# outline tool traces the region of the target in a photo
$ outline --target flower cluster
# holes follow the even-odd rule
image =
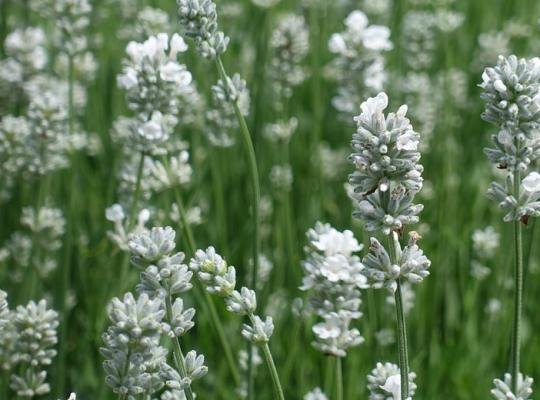
[[[158,111],[164,114],[177,114],[179,105],[178,98],[187,91],[191,90],[190,86],[192,78],[190,73],[185,66],[177,61],[178,54],[187,51],[187,46],[183,39],[176,33],[170,39],[167,33],[160,33],[155,36],[151,36],[142,43],[131,41],[126,48],[127,57],[124,61],[122,73],[117,78],[118,86],[125,91],[129,107],[140,115],[143,120],[150,120],[153,113]]]
[[[235,102],[238,106],[243,117],[249,115],[250,101],[250,94],[245,81],[241,78],[239,74],[234,74],[232,78],[226,77],[226,80],[220,79],[212,88],[212,94],[214,107],[206,112],[206,118],[208,121],[209,129],[206,133],[211,144],[220,147],[228,147],[234,144],[234,140],[229,133],[239,127],[234,107]]]
[[[119,204],[113,204],[112,206],[107,208],[105,213],[106,215],[106,219],[114,224],[114,231],[107,231],[107,234],[111,241],[117,245],[119,249],[126,251],[129,249],[128,242],[132,235],[141,233],[146,230],[145,225],[148,221],[150,217],[150,212],[146,209],[144,209],[139,212],[135,226],[129,232],[128,222],[123,207]]]
[[[209,247],[205,251],[201,250],[197,250],[189,265],[192,270],[209,293],[223,297],[229,312],[248,317],[250,324],[243,324],[242,333],[245,339],[255,344],[261,345],[268,343],[273,333],[274,329],[273,321],[271,317],[267,316],[264,320],[255,314],[257,306],[256,292],[243,286],[240,290],[235,290],[236,284],[236,267],[228,265],[226,261],[217,253],[213,247]]]
[[[30,398],[50,393],[50,385],[46,382],[47,376],[46,367],[50,365],[56,354],[54,347],[57,343],[58,312],[47,308],[46,300],[42,300],[37,303],[31,301],[25,306],[18,306],[15,310],[4,314],[8,317],[2,334],[2,340],[1,351],[3,367],[7,369],[12,369],[20,372],[12,374],[10,387],[18,396]],[[6,304],[4,310],[8,309]]]
[[[540,215],[540,176],[535,172],[531,172],[521,181],[520,174],[527,173],[532,163],[540,158],[540,138],[537,133],[540,128],[540,59],[519,59],[514,55],[507,57],[500,56],[496,66],[491,68],[486,68],[482,76],[483,82],[480,86],[483,90],[481,97],[486,101],[485,110],[482,115],[483,119],[496,125],[498,129],[498,134],[491,136],[496,148],[487,148],[485,152],[490,161],[499,168],[509,171],[505,185],[493,181],[487,195],[499,204],[506,213],[504,221],[520,220],[526,224],[528,217]]]
[[[216,5],[212,0],[177,0],[180,22],[184,30],[185,35],[194,39],[199,53],[204,57],[210,59],[214,59],[226,51],[230,39],[223,32],[218,31],[218,27]]]
[[[390,32],[389,27],[378,25],[368,25],[367,16],[362,12],[357,10],[350,13],[345,20],[346,30],[332,35],[329,41],[329,50],[336,55],[328,70],[332,78],[338,81],[338,92],[332,101],[333,106],[348,119],[361,99],[362,94],[367,92],[375,92],[382,89],[386,79],[384,53],[392,49],[394,44],[389,40]]]
[[[354,190],[353,198],[357,201],[357,209],[354,215],[363,221],[365,229],[369,231],[380,231],[387,235],[394,231],[401,231],[404,225],[418,223],[418,215],[424,206],[413,204],[414,197],[423,186],[422,167],[419,163],[420,155],[418,151],[419,135],[413,129],[406,116],[407,106],[401,106],[396,114],[390,113],[385,117],[384,111],[388,105],[388,97],[384,92],[361,104],[361,114],[354,118],[358,126],[352,141],[353,152],[348,159],[356,166],[355,172],[349,176],[349,181]]]
[[[110,304],[108,314],[111,325],[103,336],[105,347],[101,348],[101,353],[105,359],[103,365],[106,375],[106,383],[119,395],[134,398],[142,394],[151,395],[163,387],[163,381],[160,377],[162,366],[166,360],[167,350],[159,345],[160,336],[162,331],[162,320],[165,314],[160,298],[150,299],[147,294],[142,293],[137,300],[131,293],[126,293],[122,299],[114,298]]]
[[[387,251],[384,247],[377,239],[372,237],[369,252],[362,260],[365,267],[363,272],[372,288],[386,288],[392,293],[396,291],[398,279],[415,284],[422,282],[423,279],[429,275],[430,261],[416,243],[420,236],[415,232],[410,232],[410,239],[408,244],[403,250],[399,249],[396,262],[392,261]]]
[[[54,11],[55,23],[56,46],[63,51],[67,53],[71,57],[82,52],[87,49],[88,45],[86,35],[86,30],[90,24],[90,14],[92,10],[89,0],[60,0],[54,2],[52,7]]]
[[[102,352],[106,359],[104,367],[108,375],[108,383],[116,393],[133,395],[138,394],[150,395],[165,387],[164,398],[184,398],[184,390],[188,389],[193,381],[204,376],[207,372],[203,356],[191,351],[184,356],[175,353],[176,365],[183,365],[176,370],[167,364],[168,350],[159,346],[161,334],[165,334],[179,345],[178,339],[194,327],[195,308],[186,308],[184,300],[178,296],[191,289],[192,273],[184,263],[184,253],[174,253],[176,233],[171,227],[155,227],[150,230],[144,229],[128,237],[127,246],[132,255],[131,262],[143,270],[137,289],[141,296],[136,301],[131,293],[126,294],[123,301],[114,298],[109,315],[113,325],[104,336],[106,347]],[[111,217],[115,211],[118,220],[124,219],[120,209],[116,206],[110,210]],[[122,335],[132,337],[133,343],[124,340]],[[118,370],[118,365],[125,365],[124,369]],[[121,332],[127,327],[132,330],[128,332]],[[121,321],[130,321],[130,325]]]
[[[500,236],[498,232],[491,226],[489,226],[483,229],[476,229],[473,233],[472,238],[474,257],[471,267],[471,274],[475,279],[482,280],[486,278],[490,274],[491,270],[486,264],[494,257],[499,246]]]
[[[494,380],[494,384],[495,388],[491,390],[491,393],[496,400],[530,400],[532,395],[532,389],[533,379],[529,377],[524,377],[521,373],[518,375],[517,392],[515,393],[511,390],[512,384],[512,376],[508,373],[504,375],[504,380],[496,379]]]
[[[339,357],[345,357],[347,350],[351,347],[359,345],[364,340],[357,329],[350,326],[354,320],[359,319],[362,314],[359,310],[361,304],[360,289],[367,287],[367,281],[362,272],[364,267],[356,253],[363,248],[354,237],[351,231],[339,232],[328,224],[317,223],[315,227],[306,233],[310,243],[305,249],[307,257],[302,264],[304,275],[300,289],[310,293],[310,303],[315,313],[324,320],[316,324],[313,328],[316,339],[313,345],[321,352]]]
[[[367,386],[370,393],[369,400],[397,400],[401,399],[401,392],[400,371],[397,365],[390,363],[380,363],[380,361],[367,377],[368,382]],[[414,382],[416,375],[414,372],[409,372],[409,388],[408,399],[411,399],[416,390],[416,386]]]
[[[306,76],[306,71],[302,64],[309,50],[309,35],[304,18],[293,14],[287,14],[279,23],[272,33],[270,44],[272,53],[271,60],[268,73],[273,85],[274,94],[279,105],[279,109],[283,108],[282,100],[292,97],[292,89],[302,83]]]
[[[66,222],[62,214],[61,210],[54,208],[42,207],[37,210],[30,207],[23,207],[21,217],[21,225],[26,229],[23,231],[16,231],[9,237],[4,248],[6,254],[19,269],[13,271],[12,278],[16,281],[21,280],[24,274],[34,272],[27,272],[27,268],[33,268],[43,277],[49,275],[57,266],[57,261],[55,255],[60,249],[62,245],[62,238],[64,234]]]
[[[328,400],[328,398],[325,394],[319,387],[316,388],[309,392],[304,396],[304,400]]]

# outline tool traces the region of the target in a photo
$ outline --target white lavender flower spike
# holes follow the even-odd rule
[[[273,321],[271,317],[267,317],[264,321],[258,316],[254,316],[251,321],[251,325],[247,324],[243,324],[242,331],[242,335],[247,340],[255,344],[259,344],[259,345],[268,343],[273,333],[274,329]]]
[[[530,400],[533,392],[532,389],[533,379],[529,377],[525,377],[520,373],[518,376],[517,388],[517,392],[512,391],[512,376],[508,373],[504,375],[504,380],[496,379],[494,380],[494,384],[495,388],[491,390],[491,393],[496,400]]]
[[[144,232],[131,238],[128,243],[129,248],[133,254],[133,262],[137,264],[150,263],[157,261],[170,254],[174,250],[176,233],[171,227],[154,227],[148,232]]]
[[[418,163],[420,159],[420,154],[418,150],[419,134],[414,131],[410,122],[405,116],[407,111],[407,106],[401,106],[397,112],[384,115],[384,111],[388,105],[388,96],[384,93],[380,93],[376,97],[368,99],[361,106],[362,113],[355,118],[357,125],[357,132],[353,135],[352,146],[354,151],[349,158],[357,169],[350,177],[349,181],[355,188],[355,192],[364,193],[370,193],[378,189],[383,192],[389,190],[389,181],[393,180],[400,183],[408,190],[418,192],[422,187],[423,180],[421,176],[423,169]]]
[[[390,363],[380,363],[380,361],[367,377],[368,382],[367,387],[370,393],[368,398],[371,400],[401,400],[401,394],[400,371],[397,365]],[[410,400],[416,391],[416,386],[413,382],[417,375],[413,372],[409,372],[409,391],[407,399]]]
[[[358,345],[364,341],[358,329],[350,327],[354,320],[360,318],[362,314],[359,310],[361,302],[360,289],[367,287],[367,281],[362,272],[364,267],[356,253],[363,248],[354,237],[351,231],[339,232],[328,224],[317,223],[314,229],[310,229],[306,234],[311,243],[305,249],[307,257],[302,266],[304,273],[301,290],[308,291],[310,295],[309,300],[313,310],[323,320],[312,327],[316,338],[313,343],[314,347],[326,354],[330,354],[339,357],[345,357],[347,349]]]
[[[236,284],[236,271],[234,267],[228,265],[220,255],[216,253],[214,247],[209,247],[206,251],[200,250],[197,251],[194,258],[190,262],[190,269],[193,270],[204,285],[209,293],[218,295],[224,297],[230,296],[233,292]]]
[[[328,398],[321,389],[317,387],[318,388],[316,388],[309,392],[304,396],[304,400],[328,400]]]
[[[411,232],[409,244],[398,255],[398,260],[397,264],[392,263],[389,255],[383,245],[375,238],[371,237],[371,243],[369,252],[362,261],[365,266],[363,272],[371,286],[375,288],[385,288],[392,292],[396,291],[398,279],[403,279],[413,284],[420,283],[423,279],[429,275],[429,268],[431,263],[423,253],[416,243],[420,236],[415,232]]]
[[[197,49],[201,56],[208,59],[214,59],[225,52],[229,41],[229,37],[225,36],[223,32],[218,31],[218,27],[216,5],[212,0],[177,0],[178,10],[181,24],[184,30],[186,36],[193,38],[197,46]]]
[[[162,320],[165,314],[162,305],[162,300],[158,298],[152,300],[144,293],[136,300],[131,293],[127,293],[122,300],[117,298],[113,299],[109,307],[108,314],[112,324],[103,336],[105,347],[100,349],[105,359],[103,365],[106,375],[106,382],[112,388],[114,392],[121,395],[136,396],[143,394],[152,395],[164,385],[159,377],[159,366],[165,362],[167,353],[165,349],[159,346],[159,340],[163,327]]]

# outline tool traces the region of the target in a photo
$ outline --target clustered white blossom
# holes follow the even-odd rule
[[[392,363],[380,363],[380,361],[367,377],[368,382],[367,387],[370,393],[369,396],[369,400],[401,400],[401,390],[400,371],[398,366]],[[417,375],[413,372],[409,372],[409,391],[407,399],[411,399],[416,390],[416,384],[413,382]]]
[[[137,233],[129,236],[127,245],[132,255],[131,262],[142,270],[137,290],[141,294],[136,301],[131,293],[126,294],[123,301],[114,298],[109,316],[114,324],[104,336],[106,348],[101,350],[106,359],[104,367],[108,375],[108,383],[116,393],[151,395],[164,388],[163,398],[171,399],[184,398],[184,390],[190,386],[193,381],[203,377],[207,372],[207,368],[204,364],[204,356],[198,355],[193,350],[187,353],[182,361],[184,368],[175,369],[167,364],[168,350],[159,346],[161,334],[165,334],[175,342],[194,327],[195,308],[186,308],[184,300],[179,296],[192,288],[191,279],[193,274],[183,262],[185,256],[182,252],[174,253],[176,233],[171,227],[155,227],[150,230],[144,229]],[[118,330],[124,326],[114,319],[118,311],[114,311],[114,307],[126,309],[121,312],[123,320],[133,321],[134,334],[140,333],[133,337],[133,347],[120,346],[117,342],[122,342],[122,332]],[[128,373],[124,374],[125,369],[117,369],[122,365],[129,365]],[[149,335],[145,339],[140,336],[141,329]],[[134,354],[140,348],[142,355]],[[117,206],[115,211],[119,214],[121,210]],[[142,324],[148,323],[149,327],[145,328]]]
[[[162,322],[165,312],[162,306],[162,302],[159,298],[151,299],[144,293],[137,299],[130,293],[126,293],[122,299],[114,298],[109,305],[108,313],[111,325],[103,336],[105,346],[99,350],[105,359],[103,365],[106,375],[106,383],[119,395],[135,398],[142,394],[151,395],[163,387],[163,381],[160,376],[163,364],[165,364],[168,351],[159,345],[162,328]]]
[[[323,320],[312,327],[316,338],[313,343],[314,347],[324,353],[338,357],[345,357],[348,349],[361,344],[364,340],[357,328],[352,328],[351,324],[362,316],[360,310],[361,300],[360,289],[367,287],[367,281],[362,272],[364,267],[356,253],[364,247],[355,239],[351,231],[340,232],[328,225],[319,222],[306,233],[310,244],[304,248],[307,257],[302,264],[304,275],[300,289],[304,291],[309,291],[309,298],[310,304],[315,314]]]
[[[355,215],[364,221],[366,230],[371,231],[380,230],[386,235],[393,231],[400,231],[404,225],[418,222],[418,215],[424,206],[413,204],[414,196],[422,187],[423,179],[421,175],[423,168],[419,163],[420,155],[418,150],[419,134],[415,132],[406,116],[407,106],[401,106],[397,112],[384,115],[384,111],[388,105],[388,97],[384,92],[361,104],[361,114],[355,118],[357,125],[357,132],[353,135],[352,146],[354,151],[349,158],[356,168],[355,172],[350,175],[349,182],[353,187],[358,205]]]
[[[283,101],[291,97],[293,88],[302,83],[306,77],[305,67],[301,64],[308,54],[309,48],[309,35],[304,18],[300,16],[292,14],[288,14],[282,18],[277,26],[272,33],[270,42],[271,52],[271,59],[268,72],[269,77],[272,82],[276,105],[278,109],[283,109],[284,106]]]
[[[126,49],[127,57],[124,61],[122,73],[117,78],[118,86],[125,91],[129,107],[140,115],[142,120],[151,120],[151,114],[158,111],[164,114],[171,114],[176,115],[178,112],[179,102],[178,98],[186,91],[191,89],[190,85],[192,80],[191,74],[187,69],[185,65],[178,62],[178,54],[187,51],[188,47],[180,35],[174,33],[170,39],[168,33],[159,33],[155,36],[150,36],[142,43],[133,41],[128,44]]]
[[[471,275],[478,280],[482,280],[490,274],[491,270],[486,264],[488,262],[494,257],[499,246],[500,236],[498,232],[491,226],[488,226],[483,229],[476,229],[473,233],[472,237],[473,247],[473,259],[471,267]]]
[[[318,388],[316,388],[309,392],[304,396],[304,400],[328,400],[328,398],[321,389],[317,387]]]
[[[504,380],[496,379],[494,380],[494,384],[495,388],[491,390],[491,393],[496,400],[530,400],[533,392],[532,389],[533,379],[529,377],[524,377],[521,373],[518,375],[517,390],[516,394],[512,391],[512,378],[511,374],[504,374]]]
[[[334,33],[329,40],[329,50],[337,56],[329,66],[328,72],[338,83],[337,95],[332,99],[333,106],[348,119],[360,102],[365,93],[373,93],[381,90],[386,80],[384,53],[392,49],[393,45],[390,39],[390,31],[388,27],[380,25],[368,25],[367,16],[358,9],[349,14],[345,20],[346,30],[340,33]]]
[[[50,11],[54,11],[53,15],[55,19],[55,32],[56,46],[70,56],[83,52],[88,46],[86,34],[86,30],[90,24],[90,15],[92,8],[88,0],[60,0],[54,2]]]
[[[20,221],[24,231],[15,231],[8,239],[3,249],[6,254],[18,268],[12,271],[11,278],[19,282],[26,274],[35,272],[28,270],[31,268],[38,272],[41,277],[48,276],[57,266],[57,262],[55,253],[61,249],[66,222],[60,209],[47,207],[42,207],[37,210],[31,207],[24,207],[22,210]]]
[[[214,59],[222,54],[226,51],[230,39],[222,31],[218,31],[218,27],[216,5],[212,0],[177,0],[178,10],[181,24],[186,36],[193,38],[196,44],[199,54],[205,58]]]
[[[229,266],[225,260],[217,253],[213,247],[210,247],[205,250],[197,250],[189,265],[192,270],[209,293],[224,298],[228,312],[248,317],[249,324],[243,324],[242,331],[242,336],[251,343],[262,345],[267,344],[274,331],[274,326],[272,318],[268,316],[264,320],[259,316],[255,314],[257,306],[257,300],[255,291],[246,287],[236,290],[236,270],[234,266]]]
[[[47,381],[47,373],[46,368],[51,365],[53,359],[57,353],[54,347],[57,343],[58,312],[48,309],[46,301],[42,300],[37,303],[31,301],[25,306],[19,306],[14,310],[9,310],[5,292],[0,291],[0,356],[1,368],[7,372],[12,372],[10,387],[19,397],[32,398],[50,393],[50,387]]]
[[[530,216],[540,216],[540,175],[535,171],[529,172],[532,163],[540,158],[540,137],[538,133],[540,126],[540,58],[520,59],[513,55],[506,58],[501,55],[495,67],[486,68],[482,76],[483,81],[480,86],[483,90],[481,97],[486,103],[485,110],[482,114],[483,119],[494,124],[498,130],[492,137],[495,147],[484,149],[488,159],[499,168],[508,171],[507,179],[504,183],[492,182],[487,196],[496,202],[505,213],[504,221],[520,220],[526,224]],[[518,182],[514,182],[515,173],[525,177]],[[518,185],[518,194],[513,188]]]
[[[239,74],[234,74],[232,78],[226,77],[227,80],[219,79],[216,85],[212,86],[212,94],[214,107],[206,112],[206,117],[209,126],[206,134],[211,144],[218,147],[229,147],[234,144],[234,140],[229,133],[239,127],[233,103],[237,104],[241,113],[244,117],[249,115],[250,103],[250,94],[245,80],[242,79]]]
[[[364,273],[371,287],[376,288],[386,288],[393,294],[397,288],[397,284],[398,280],[406,281],[415,284],[422,282],[423,279],[429,275],[430,261],[416,243],[420,236],[415,232],[410,232],[410,239],[408,244],[403,250],[399,249],[397,253],[397,262],[393,263],[386,249],[376,238],[372,237],[369,252],[362,260],[365,267]]]

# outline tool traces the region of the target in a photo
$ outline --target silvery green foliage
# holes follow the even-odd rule
[[[170,39],[168,33],[159,33],[155,36],[151,36],[142,43],[131,41],[126,48],[127,57],[124,59],[122,73],[117,76],[118,86],[125,91],[129,107],[141,116],[143,120],[149,120],[152,114],[156,112],[177,115],[179,106],[179,98],[186,92],[192,92],[191,83],[192,79],[191,74],[184,64],[180,64],[177,60],[178,54],[187,51],[187,45],[179,35],[173,34]]]
[[[236,269],[232,266],[228,266],[225,260],[217,253],[213,247],[209,247],[205,251],[201,250],[197,250],[189,265],[191,270],[195,272],[198,278],[203,284],[208,292],[223,297],[230,296],[234,291],[236,283]]]
[[[517,394],[512,391],[512,377],[510,373],[506,373],[503,380],[497,379],[494,380],[494,384],[495,388],[491,390],[491,393],[495,399],[500,400],[530,400],[532,395],[532,389],[533,379],[529,377],[525,377],[520,373],[518,376]]]
[[[302,83],[305,79],[307,74],[305,68],[302,64],[308,53],[309,49],[309,33],[307,29],[304,17],[293,14],[287,14],[280,21],[272,33],[270,43],[272,53],[268,73],[272,82],[275,99],[279,110],[284,108],[283,100],[291,97],[293,88]]]
[[[61,50],[72,56],[86,50],[88,45],[86,35],[86,31],[90,23],[90,14],[92,10],[89,0],[58,0],[53,2],[52,6],[53,14],[55,21],[54,27],[55,31],[56,46]]]
[[[240,315],[247,316],[251,324],[243,324],[242,331],[242,335],[249,341],[255,344],[264,344],[268,342],[273,332],[274,327],[272,318],[268,316],[263,320],[255,314],[257,303],[256,295],[255,291],[245,287],[241,287],[240,291],[235,290],[236,282],[236,269],[232,266],[228,266],[227,262],[217,253],[213,247],[209,247],[205,251],[198,249],[190,263],[190,269],[194,271],[199,280],[210,294],[217,295],[224,298],[228,311]]]
[[[108,314],[111,324],[102,338],[106,346],[99,350],[105,359],[103,365],[106,375],[106,381],[116,394],[127,396],[131,400],[142,394],[151,395],[163,387],[163,381],[160,375],[163,365],[166,361],[167,350],[158,345],[163,328],[162,320],[165,314],[161,298],[152,299],[145,293],[141,294],[136,300],[131,293],[126,293],[122,299],[114,298],[109,305]]]
[[[415,132],[408,118],[406,118],[407,106],[403,104],[396,113],[390,113],[385,117],[384,112],[388,105],[388,96],[384,93],[380,93],[376,96],[362,103],[360,115],[354,118],[357,124],[357,132],[353,135],[352,144],[353,152],[350,157],[351,162],[355,165],[356,171],[350,176],[350,182],[355,188],[355,192],[369,193],[379,189],[382,193],[390,189],[389,181],[399,182],[405,189],[415,192],[421,190],[423,180],[421,176],[423,169],[418,163],[420,159],[420,154],[418,150],[419,134]]]
[[[401,399],[401,394],[400,371],[398,366],[392,363],[380,363],[380,361],[367,377],[368,382],[367,387],[370,393],[369,396],[369,400],[397,400]],[[417,387],[414,381],[417,375],[413,372],[409,372],[409,387],[408,400],[412,399]]]
[[[304,400],[328,400],[328,398],[321,389],[317,387],[309,392],[304,396]]]
[[[418,223],[419,219],[418,215],[423,209],[423,205],[419,204],[413,204],[415,193],[411,191],[408,191],[401,186],[396,186],[390,193],[377,190],[373,193],[366,196],[359,193],[353,195],[357,202],[357,207],[353,214],[353,216],[363,221],[365,230],[370,232],[379,231],[387,235],[394,231],[401,231],[405,225]]]
[[[513,175],[507,175],[506,181],[504,186],[497,182],[492,182],[487,192],[487,197],[498,203],[499,208],[505,212],[503,219],[506,222],[517,220],[526,223],[529,217],[536,217],[540,216],[540,175],[536,172],[530,172],[522,181],[519,187],[519,199],[513,195]]]
[[[312,345],[323,353],[345,358],[348,348],[358,345],[364,341],[358,329],[350,327],[354,320],[358,319],[363,315],[359,310],[361,304],[360,289],[367,287],[366,277],[361,273],[364,267],[355,253],[363,248],[354,237],[351,231],[340,232],[328,225],[319,222],[306,233],[310,243],[305,248],[307,258],[302,264],[304,275],[300,290],[309,291],[309,301],[314,311],[323,321],[316,324],[313,329],[316,339]]]
[[[356,106],[361,102],[361,96],[365,93],[371,93],[381,90],[386,80],[384,53],[392,49],[394,44],[389,40],[390,32],[389,27],[378,25],[368,25],[367,15],[358,10],[350,12],[345,21],[346,31],[339,33],[334,33],[328,42],[329,51],[337,55],[328,68],[328,73],[338,84],[338,93],[332,100],[332,105],[348,119],[354,111]]]
[[[25,306],[18,306],[13,314],[11,323],[14,327],[14,334],[16,338],[12,344],[10,365],[15,371],[25,371],[20,374],[12,374],[10,388],[15,391],[18,396],[30,398],[49,393],[51,387],[46,383],[47,373],[45,368],[50,365],[57,353],[54,347],[57,343],[58,312],[47,308],[46,300],[42,300],[37,303],[31,301]]]
[[[146,230],[145,225],[148,221],[150,217],[150,212],[146,209],[141,210],[138,214],[135,226],[132,228],[131,232],[126,231],[128,230],[127,224],[128,223],[124,209],[121,204],[114,204],[107,208],[105,213],[106,215],[106,219],[114,224],[114,230],[107,231],[107,235],[111,241],[117,245],[122,251],[129,251],[128,242],[131,236],[137,234],[141,233]]]
[[[178,10],[181,24],[185,35],[194,39],[199,53],[202,57],[209,59],[214,59],[225,52],[230,39],[222,32],[218,30],[218,25],[216,8],[216,4],[211,0],[177,0]]]
[[[363,272],[372,288],[385,288],[394,293],[397,287],[398,280],[405,281],[415,284],[422,282],[423,279],[429,275],[430,261],[416,243],[420,236],[415,232],[411,232],[408,245],[402,250],[396,248],[397,256],[397,263],[393,264],[386,249],[376,238],[372,237],[369,252],[362,260],[365,267]]]

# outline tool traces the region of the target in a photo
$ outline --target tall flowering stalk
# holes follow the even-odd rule
[[[324,354],[336,357],[336,399],[343,400],[342,358],[346,357],[349,348],[360,345],[364,340],[359,330],[350,326],[363,315],[360,310],[361,298],[360,289],[367,287],[367,280],[362,272],[364,268],[359,256],[355,254],[361,250],[363,246],[359,244],[350,231],[339,232],[328,224],[323,224],[319,222],[306,233],[310,244],[304,248],[307,256],[302,265],[304,275],[300,289],[310,293],[309,302],[312,310],[322,321],[314,325],[312,329],[315,336],[314,347]]]
[[[258,168],[254,146],[245,118],[247,110],[242,107],[242,97],[246,90],[246,83],[236,73],[231,79],[227,73],[221,57],[225,53],[230,39],[223,32],[218,30],[218,16],[216,10],[216,4],[211,0],[177,0],[180,21],[185,36],[193,39],[199,53],[202,57],[215,62],[220,79],[216,88],[221,95],[221,100],[232,105],[240,130],[241,136],[248,158],[248,163],[252,189],[253,237],[251,283],[252,288],[257,288],[257,280],[259,263],[260,243],[260,189]],[[253,381],[254,370],[253,365],[253,351],[250,346],[248,370],[249,382]],[[253,391],[251,382],[248,391],[251,399]]]
[[[483,90],[481,96],[486,102],[485,110],[482,114],[483,119],[496,125],[499,131],[491,137],[495,147],[485,149],[485,153],[492,164],[508,173],[504,183],[492,182],[487,196],[498,203],[499,208],[506,212],[503,220],[514,224],[515,269],[514,282],[514,310],[511,345],[511,374],[505,376],[506,385],[511,388],[514,398],[529,399],[531,390],[521,391],[522,382],[528,382],[529,390],[532,383],[528,378],[523,379],[520,370],[520,349],[523,294],[523,258],[522,225],[527,225],[530,217],[540,216],[540,174],[530,170],[531,166],[540,156],[540,139],[537,134],[540,127],[540,58],[520,59],[513,55],[507,58],[500,55],[496,66],[485,69],[480,86]],[[502,398],[495,392],[503,386],[500,380],[495,380],[496,390],[492,392],[496,398]]]
[[[423,168],[419,163],[420,155],[417,149],[419,144],[419,134],[415,132],[406,116],[407,106],[403,104],[396,113],[390,113],[385,116],[384,111],[388,105],[388,97],[383,92],[361,104],[361,114],[355,118],[357,125],[357,132],[353,135],[351,161],[356,166],[356,171],[350,175],[349,182],[354,188],[353,198],[357,201],[354,216],[362,220],[366,231],[378,233],[386,236],[386,246],[371,236],[369,252],[362,260],[363,266],[362,272],[371,288],[385,288],[395,296],[398,337],[399,365],[400,380],[391,375],[381,388],[389,396],[398,393],[401,400],[410,399],[413,393],[413,387],[410,383],[407,337],[402,291],[402,286],[405,282],[420,283],[429,273],[430,262],[417,245],[420,236],[415,232],[409,232],[410,240],[403,249],[400,240],[406,225],[419,222],[418,214],[424,209],[422,205],[413,204],[414,197],[422,187],[423,179],[421,175]]]

